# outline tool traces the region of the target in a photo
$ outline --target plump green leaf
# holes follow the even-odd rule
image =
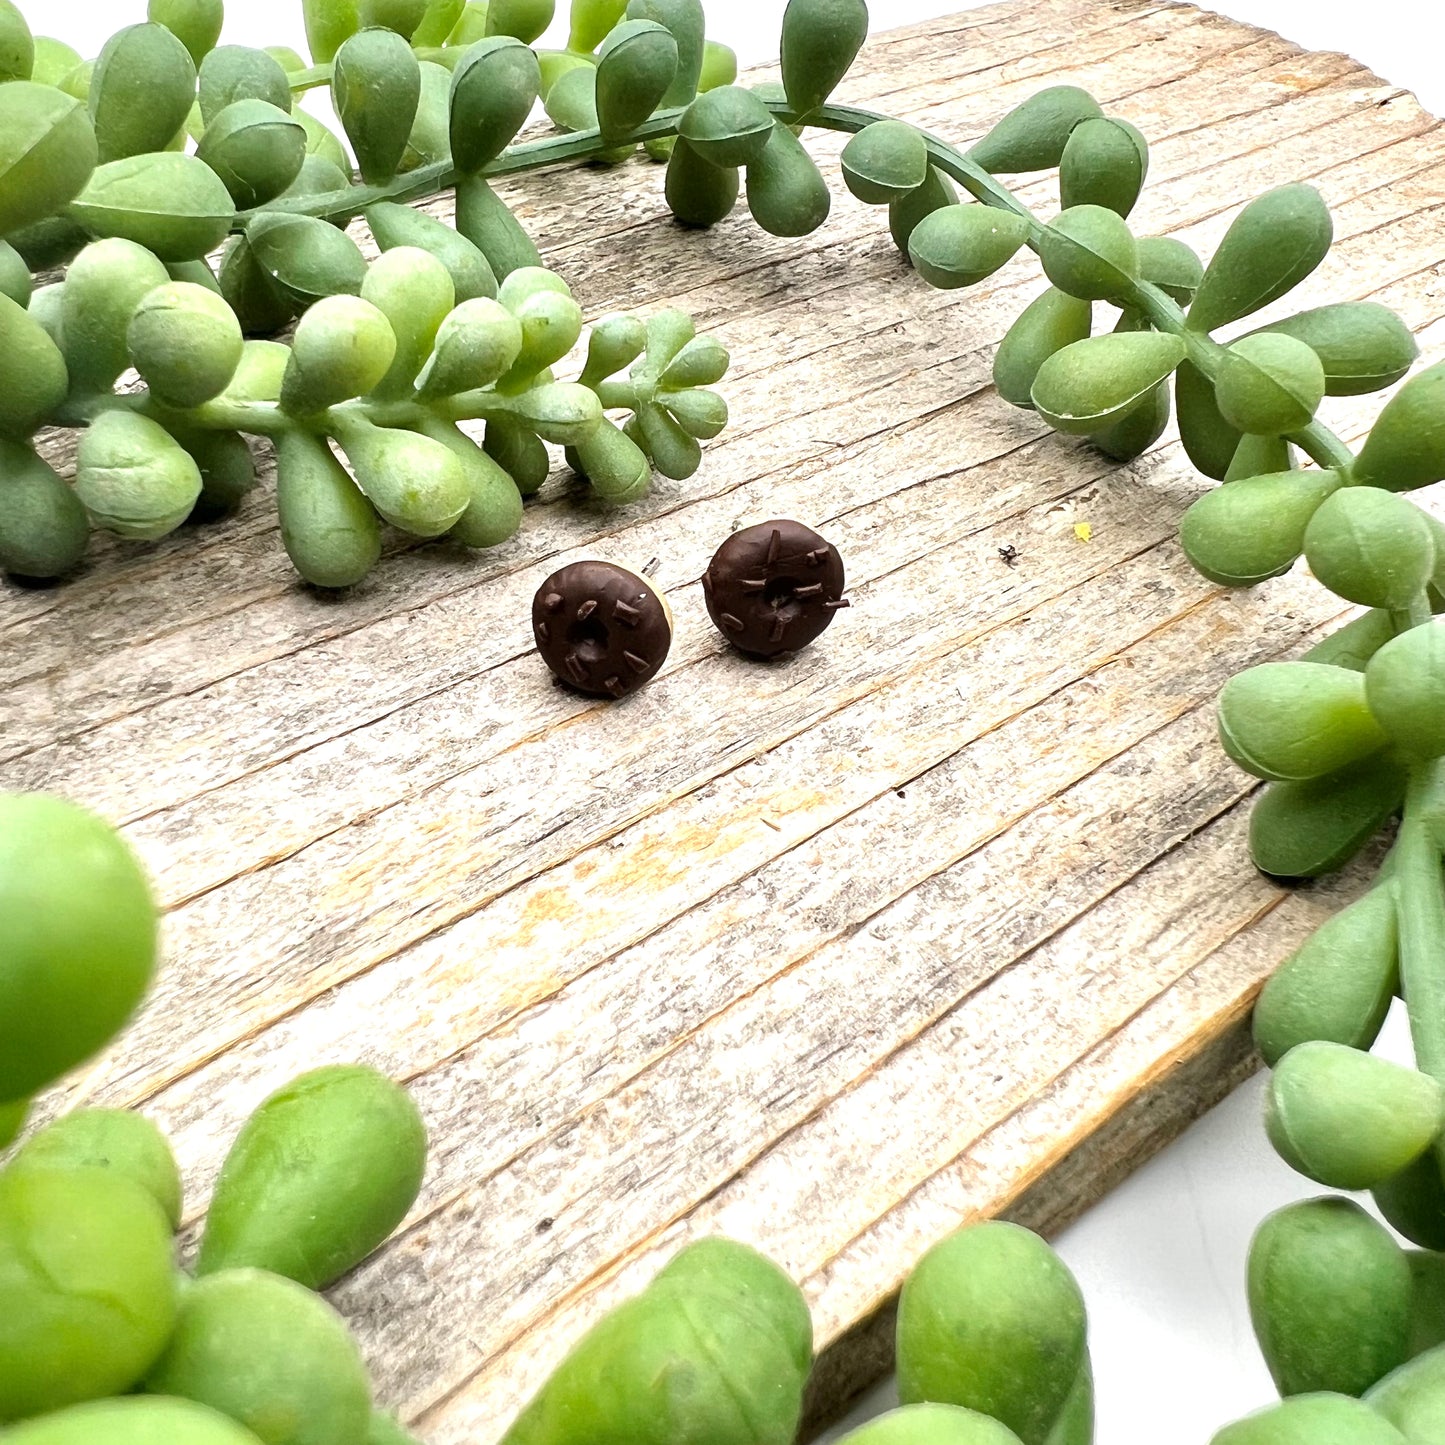
[[[1217,703],[1220,738],[1227,754],[1243,769],[1262,779],[1280,781],[1308,779],[1330,773],[1381,748],[1387,740],[1366,703],[1364,676],[1351,670],[1305,661],[1262,663],[1235,675],[1226,684]]]
[[[281,392],[281,408],[297,416],[309,415],[371,391],[387,376],[395,356],[398,341],[383,311],[358,296],[336,295],[320,299],[304,313],[297,325]]]
[[[12,0],[0,0],[0,83],[33,80],[36,56],[35,40],[22,13]]]
[[[738,59],[736,53],[729,46],[713,40],[706,40],[702,67],[697,87],[699,94],[721,86],[735,83],[738,75]]]
[[[1376,886],[1365,896],[1329,917],[1270,978],[1257,1001],[1253,1018],[1254,1042],[1271,1068],[1298,1044],[1316,1040],[1330,1041],[1356,1049],[1368,1049],[1375,1041],[1392,1001],[1398,981],[1398,913],[1393,893],[1389,886]]]
[[[475,43],[453,73],[451,99],[451,150],[456,167],[465,175],[473,175],[502,153],[524,123],[540,93],[540,72],[534,51],[514,38],[499,36]]]
[[[288,112],[292,109],[292,96],[287,74],[278,61],[263,50],[234,45],[216,47],[206,55],[199,68],[199,104],[203,122],[208,127],[217,114],[226,107],[241,99],[260,99]]]
[[[1137,246],[1124,220],[1113,211],[1098,205],[1080,205],[1064,211],[1044,229],[1039,241],[1039,257],[1046,275],[1057,288],[1080,298],[1093,300],[1117,298],[1128,290],[1138,272]]]
[[[1367,607],[1406,609],[1420,596],[1434,573],[1438,559],[1432,531],[1425,513],[1403,498],[1381,489],[1355,486],[1341,489],[1322,504],[1305,532],[1304,553],[1316,578],[1339,596]]]
[[[1445,1250],[1445,1183],[1442,1179],[1439,1152],[1432,1149],[1392,1179],[1376,1187],[1372,1192],[1376,1205],[1387,1222],[1405,1238],[1425,1249],[1436,1251]]]
[[[906,1404],[925,1401],[955,1404],[984,1413],[1006,1424],[1025,1445],[1044,1445],[1074,1386],[1085,1352],[1085,1312],[1078,1286],[1066,1266],[1038,1236],[1013,1224],[992,1221],[963,1228],[928,1250],[905,1282],[898,1309],[897,1346],[899,1398]]]
[[[196,463],[202,478],[202,491],[189,519],[195,522],[216,521],[234,515],[247,495],[256,488],[258,481],[256,461],[246,437],[237,431],[211,430],[202,431],[186,429],[176,426],[172,433]]]
[[[1191,562],[1207,579],[1228,586],[1249,586],[1289,570],[1302,553],[1307,526],[1321,503],[1344,483],[1341,474],[1334,470],[1277,472],[1240,480],[1204,493],[1185,513],[1180,525],[1180,541]]]
[[[546,31],[555,14],[555,0],[488,0],[486,33],[490,36],[509,36],[530,45]]]
[[[1021,248],[1028,236],[1028,221],[1014,213],[978,204],[958,204],[939,208],[918,222],[909,240],[909,259],[921,276],[933,286],[948,290],[973,284],[998,270]]]
[[[67,74],[83,63],[83,57],[71,46],[55,38],[46,36],[35,36],[33,41],[34,61],[30,79],[37,83],[57,87]]]
[[[386,376],[374,389],[376,396],[386,399],[398,399],[410,395],[415,380],[431,353],[439,327],[457,303],[451,275],[442,261],[423,249],[407,246],[385,251],[370,267],[362,286],[361,297],[378,309],[389,321],[395,340],[395,356]]]
[[[1258,310],[1287,293],[1315,269],[1327,253],[1333,237],[1332,220],[1320,194],[1311,185],[1295,184],[1275,188],[1246,205],[1230,226],[1208,266],[1187,316],[1191,330],[1211,331]]]
[[[201,491],[200,473],[192,457],[156,422],[124,409],[103,412],[84,432],[79,443],[75,490],[95,525],[125,538],[152,539],[165,535],[185,521]]]
[[[63,1114],[29,1137],[10,1163],[15,1168],[54,1170],[96,1170],[111,1176],[126,1179],[144,1189],[162,1209],[173,1230],[180,1227],[182,1183],[176,1161],[166,1137],[154,1122],[131,1109],[81,1108]]]
[[[379,248],[386,251],[398,246],[416,247],[429,252],[442,262],[450,273],[458,303],[479,296],[496,297],[497,280],[485,256],[472,242],[451,227],[410,207],[385,201],[369,208],[366,217]]]
[[[831,206],[831,196],[823,176],[798,138],[784,125],[774,121],[762,154],[747,169],[746,195],[750,212],[759,226],[770,234],[785,237],[796,237],[812,233],[826,221]]]
[[[1109,333],[1079,341],[1053,353],[1041,364],[1030,394],[1034,406],[1055,429],[1076,434],[1089,434],[1110,425],[1155,386],[1168,377],[1185,354],[1182,340],[1164,332]]]
[[[678,66],[677,41],[665,27],[647,19],[621,23],[604,41],[597,65],[595,96],[599,128],[605,140],[612,141],[624,139],[655,112],[675,78]]]
[[[1386,1421],[1355,1398],[1330,1393],[1295,1397],[1254,1413],[1218,1431],[1210,1445],[1407,1445],[1405,1438]]]
[[[447,160],[450,156],[450,100],[451,72],[444,66],[428,61],[420,64],[420,94],[417,109],[400,165],[400,173],[404,174],[421,166]]]
[[[1250,850],[1257,868],[1278,878],[1315,878],[1344,866],[1377,832],[1402,803],[1407,774],[1400,762],[1384,751],[1322,778],[1299,782],[1277,783],[1268,787],[1253,809],[1250,826]]]
[[[574,70],[582,68],[596,68],[597,62],[596,57],[589,54],[581,55],[568,50],[555,50],[543,49],[537,51],[542,96],[544,103],[552,89],[564,76]]]
[[[671,33],[679,51],[677,70],[662,100],[663,107],[686,106],[697,93],[705,45],[705,20],[701,0],[629,0],[624,17],[630,21],[647,20],[661,25]]]
[[[293,566],[314,587],[352,587],[368,574],[381,556],[381,527],[375,510],[322,439],[298,428],[280,434],[276,442],[276,509],[280,517],[280,537]]]
[[[1434,758],[1445,754],[1445,621],[1435,620],[1407,630],[1383,645],[1368,663],[1364,674],[1370,708],[1392,741],[1414,758]]]
[[[459,461],[466,477],[470,495],[467,507],[447,535],[467,547],[478,548],[496,546],[512,537],[521,525],[523,514],[522,498],[511,478],[501,466],[459,428],[430,414],[425,414],[417,427],[423,434],[447,447]]]
[[[732,212],[740,193],[740,178],[737,168],[719,168],[704,160],[683,140],[675,146],[668,160],[665,182],[665,198],[672,215],[684,225],[704,228],[714,226]]]
[[[361,28],[379,27],[393,31],[410,42],[427,16],[429,0],[358,0],[358,23]],[[432,41],[418,41],[417,44],[441,44],[440,39]]]
[[[1375,302],[1345,302],[1311,309],[1270,325],[1264,330],[1290,336],[1309,346],[1319,358],[1324,369],[1326,395],[1336,396],[1361,394],[1390,386],[1407,374],[1419,351],[1413,335],[1398,314]]]
[[[30,314],[7,296],[0,296],[0,436],[27,437],[49,418],[66,397],[70,384],[65,361],[54,340]]]
[[[148,293],[169,283],[168,273],[155,255],[134,242],[114,237],[88,245],[72,264],[61,297],[61,332],[73,391],[82,394],[108,392],[130,362],[126,332],[135,310]]]
[[[1292,446],[1285,438],[1277,436],[1242,436],[1222,480],[1230,482],[1294,469],[1295,463]]]
[[[520,223],[483,177],[463,175],[458,182],[456,196],[456,229],[481,252],[499,282],[517,268],[540,266],[541,259],[536,247]]]
[[[598,495],[614,505],[624,505],[645,496],[650,487],[652,470],[649,456],[629,435],[604,416],[598,428],[574,448],[569,448],[566,454],[569,465],[587,480]]]
[[[421,93],[421,74],[418,60],[406,40],[392,29],[368,28],[346,39],[333,60],[332,99],[366,183],[379,186],[394,177],[400,167],[418,110]]]
[[[130,360],[157,399],[175,408],[189,409],[220,394],[229,383],[242,356],[243,336],[235,314],[221,296],[198,285],[171,281],[145,294],[129,320],[126,337]]]
[[[199,66],[219,40],[224,18],[224,0],[148,0],[147,16],[149,20],[170,30],[185,46],[195,65]]]
[[[336,420],[338,437],[358,484],[384,520],[414,535],[431,538],[449,530],[465,512],[472,497],[463,464],[443,444],[409,431],[375,426],[363,418],[353,417]]]
[[[659,402],[688,435],[703,440],[712,440],[726,427],[729,417],[727,403],[721,395],[705,388],[687,388],[659,393]]]
[[[1224,420],[1243,434],[1267,436],[1288,434],[1307,426],[1324,395],[1325,377],[1319,357],[1304,343],[1288,335],[1264,332],[1241,338],[1228,348],[1219,366],[1215,384],[1215,401]]]
[[[950,178],[930,164],[925,181],[915,190],[889,204],[889,221],[890,233],[897,249],[906,257],[912,232],[924,217],[942,207],[958,202],[958,193]]]
[[[371,1400],[365,1363],[344,1321],[332,1307],[310,1289],[262,1270],[236,1269],[206,1276],[183,1291],[172,1337],[147,1378],[147,1389],[155,1394],[195,1400],[251,1429],[258,1437],[325,1445],[360,1441],[370,1422]],[[277,1419],[286,1421],[285,1435],[275,1435]]]
[[[304,126],[291,114],[261,100],[242,99],[222,109],[206,129],[195,154],[221,177],[238,208],[255,208],[285,192],[298,177],[307,153],[307,136]]]
[[[1379,414],[1351,470],[1354,481],[1394,491],[1413,490],[1445,478],[1445,363],[1436,363],[1407,380]]]
[[[513,367],[523,350],[523,325],[513,313],[497,301],[481,298],[462,303],[443,319],[435,339],[435,346],[418,379],[418,390],[423,397],[443,397],[493,384]]]
[[[1445,1086],[1423,1073],[1335,1042],[1315,1041],[1300,1044],[1279,1061],[1271,1077],[1266,1102],[1266,1128],[1273,1147],[1292,1168],[1326,1187],[1350,1191],[1363,1190],[1387,1181],[1425,1153],[1445,1125]]]
[[[930,1403],[917,1403],[890,1410],[842,1436],[839,1445],[1019,1445],[1018,1436],[1001,1423],[990,1416],[955,1405]]]
[[[486,0],[466,0],[446,38],[443,61],[454,66],[464,58],[466,50],[487,36],[487,24],[489,7]]]
[[[0,569],[22,578],[47,579],[61,576],[75,567],[85,553],[90,531],[89,520],[78,498],[57,473],[28,446],[0,438]],[[0,334],[4,333],[4,319],[0,316]]]
[[[1168,385],[1161,382],[1104,429],[1088,434],[1091,445],[1117,461],[1129,462],[1141,455],[1157,442],[1167,427],[1171,411]]]
[[[164,261],[200,259],[223,242],[235,215],[235,204],[217,173],[193,155],[163,152],[130,157],[97,167],[85,189],[71,207],[71,213],[95,237],[121,237],[146,247]]]
[[[705,161],[720,167],[748,166],[761,159],[774,129],[773,116],[752,91],[737,85],[718,88],[696,98],[679,119],[678,132]]]
[[[366,263],[358,247],[345,233],[314,218],[275,212],[260,212],[247,225],[246,238],[251,252],[264,273],[301,306],[330,295],[346,294],[358,295],[366,273]]]
[[[1030,303],[1009,328],[995,356],[993,378],[1000,396],[1013,405],[1033,409],[1032,389],[1040,367],[1054,353],[1091,335],[1092,304],[1050,287]]]
[[[841,166],[845,182],[852,194],[867,204],[881,205],[899,200],[918,189],[926,180],[929,166],[927,147],[922,134],[914,127],[898,120],[880,120],[867,126],[850,138],[842,153]]]
[[[357,31],[360,25],[359,0],[302,0],[302,10],[308,45],[314,63],[318,65],[330,62],[344,41]]]
[[[579,1445],[615,1434],[619,1419],[630,1445],[676,1445],[680,1440],[706,1439],[719,1445],[790,1445],[800,1422],[803,1386],[811,1356],[811,1327],[800,1291],[781,1270],[745,1246],[723,1239],[704,1239],[683,1249],[644,1291],[611,1311],[582,1337],[503,1437],[503,1445]],[[670,1387],[680,1375],[694,1383],[688,1391]]]
[[[177,1286],[170,1231],[160,1208],[146,1191],[129,1180],[90,1170],[6,1170],[0,1177],[0,1276],[4,1281],[3,1304],[13,1324],[0,1339],[0,1421],[11,1422],[100,1396],[123,1393],[135,1386],[163,1346],[176,1317]]]
[[[1248,1278],[1250,1311],[1260,1347],[1281,1394],[1288,1396],[1328,1391],[1356,1397],[1405,1360],[1408,1343],[1411,1283],[1405,1255],[1386,1230],[1349,1199],[1321,1198],[1290,1205],[1270,1215],[1257,1230],[1250,1249]]]
[[[52,216],[80,194],[95,167],[99,150],[85,105],[49,86],[16,80],[0,87],[0,237],[8,236]]]
[[[1043,89],[1005,115],[967,154],[970,159],[993,173],[1019,173],[1052,168],[1060,164],[1069,137],[1077,124],[1103,115],[1099,105],[1088,93],[1075,86],[1061,85]]]
[[[23,1422],[7,1436],[7,1445],[91,1445],[103,1439],[109,1445],[144,1445],[153,1440],[173,1445],[257,1445],[256,1437],[237,1423],[207,1407],[188,1400],[151,1396],[131,1395],[110,1399],[94,1400]]]
[[[868,9],[864,0],[789,0],[783,17],[781,45],[782,80],[790,104],[799,116],[806,116],[823,105],[851,67],[868,33]]]
[[[1188,245],[1172,237],[1140,237],[1136,244],[1140,279],[1158,286],[1175,300],[1186,305],[1192,298],[1203,275],[1203,267],[1198,257]]]
[[[1218,407],[1213,383],[1187,359],[1177,370],[1175,381],[1175,400],[1181,441],[1192,465],[1206,476],[1216,480],[1224,479],[1241,444],[1242,434],[1224,419]]]
[[[442,46],[460,17],[465,6],[465,0],[428,0],[422,20],[411,36],[413,46],[433,48]]]
[[[729,352],[713,337],[697,337],[687,342],[666,365],[659,376],[658,385],[664,391],[710,386],[720,381],[727,371],[730,361]]]
[[[322,1288],[368,1255],[392,1233],[416,1198],[425,1168],[426,1129],[408,1092],[369,1067],[332,1065],[306,1073],[267,1098],[247,1121],[232,1146],[217,1180],[196,1265],[198,1277],[243,1267],[266,1269],[314,1289]],[[382,480],[409,509],[430,481],[424,459],[441,450],[453,469],[457,464],[438,444],[408,433],[384,431],[380,462],[391,474]],[[415,474],[391,470],[413,443],[422,468]],[[459,470],[454,478],[465,494]]]
[[[281,329],[297,314],[297,302],[278,285],[259,264],[244,236],[234,236],[224,252],[218,275],[222,294],[235,313],[245,335],[265,335]]]
[[[350,181],[352,168],[351,159],[340,141],[331,130],[299,105],[294,107],[292,113],[301,123],[307,134],[307,150],[309,155],[317,155],[327,160]]]
[[[331,161],[320,155],[307,153],[303,158],[300,168],[291,184],[277,197],[278,201],[333,195],[346,190],[351,184],[350,178],[337,168]],[[329,222],[344,230],[350,218],[344,220],[328,215]]]
[[[1082,204],[1100,205],[1126,218],[1138,200],[1148,170],[1148,147],[1141,133],[1127,121],[1101,116],[1080,121],[1069,134],[1060,162],[1060,192],[1062,208],[1068,209]]]
[[[164,25],[147,23],[126,27],[108,39],[95,64],[89,91],[89,107],[101,164],[146,152],[163,150],[182,127],[196,97],[196,66],[184,44]]]
[[[1366,1393],[1365,1402],[1381,1417],[1399,1430],[1410,1445],[1427,1445],[1440,1438],[1445,1428],[1445,1349],[1438,1346],[1402,1365]]]
[[[483,446],[487,455],[497,462],[511,478],[519,493],[524,497],[535,494],[547,480],[551,464],[547,448],[537,435],[527,427],[505,418],[498,417],[487,421]]]

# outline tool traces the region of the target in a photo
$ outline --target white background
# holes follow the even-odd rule
[[[1204,1445],[1220,1425],[1269,1401],[1273,1391],[1252,1339],[1244,1298],[1244,1264],[1250,1235],[1264,1214],[1290,1200],[1319,1192],[1280,1163],[1269,1149],[1260,1126],[1261,1081],[1255,1080],[1150,1163],[1057,1241],[1088,1298],[1098,1390],[1099,1445]],[[1438,0],[1224,0],[1213,7],[1310,47],[1346,51],[1392,83],[1412,89],[1432,112],[1445,115],[1445,6]],[[783,0],[707,0],[710,36],[733,46],[744,64],[774,57]],[[37,28],[67,41],[89,57],[119,25],[144,18],[144,0],[64,0],[45,9]],[[224,38],[234,43],[289,46],[306,53],[298,0],[231,0]],[[972,7],[964,0],[873,0],[874,30]],[[1404,1061],[1410,1056],[1403,1018],[1392,1016],[1382,1051]],[[887,1385],[868,1398],[849,1422],[894,1403]],[[561,18],[547,38],[562,44],[566,28]],[[22,0],[31,17],[43,12],[35,0]]]

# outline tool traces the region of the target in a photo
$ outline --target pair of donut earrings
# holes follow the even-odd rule
[[[539,654],[557,678],[580,693],[620,699],[640,689],[660,670],[671,645],[673,626],[670,606],[642,575],[608,562],[590,560],[571,563],[546,579],[533,598],[533,628]],[[844,566],[838,551],[820,535],[798,522],[779,518],[737,531],[719,547],[702,578],[705,601],[711,619],[732,646],[746,655],[763,658],[798,650],[817,638],[844,606]]]

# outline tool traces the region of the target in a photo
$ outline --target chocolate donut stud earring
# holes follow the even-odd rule
[[[672,614],[666,600],[642,576],[614,564],[592,559],[570,564],[548,577],[535,594],[532,610],[533,629],[539,654],[558,679],[581,693],[618,699],[638,690],[658,672],[668,653],[672,638]]]
[[[845,567],[837,550],[821,536],[795,520],[777,519],[736,531],[719,547],[702,579],[706,605],[712,621],[735,648],[750,656],[769,657],[802,648],[822,634],[838,610],[849,605],[843,597]]]

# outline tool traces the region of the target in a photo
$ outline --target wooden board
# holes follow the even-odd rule
[[[1174,540],[1179,515],[1201,487],[1172,438],[1122,469],[1000,403],[988,382],[994,346],[1041,279],[1024,258],[968,292],[931,292],[899,261],[879,220],[837,185],[833,218],[805,242],[769,239],[741,212],[710,235],[682,234],[665,218],[659,168],[640,162],[519,182],[518,210],[591,314],[680,303],[733,350],[732,425],[696,477],[620,514],[584,502],[559,472],[512,543],[476,558],[442,544],[393,552],[353,595],[324,599],[295,585],[266,495],[231,523],[146,546],[100,545],[85,575],[63,589],[0,592],[0,786],[59,789],[124,823],[166,902],[167,965],[151,1006],[108,1056],[51,1101],[141,1105],[175,1135],[195,1219],[233,1130],[266,1092],[305,1067],[359,1057],[409,1082],[429,1120],[434,1153],[423,1197],[397,1240],[333,1292],[360,1332],[381,1394],[438,1445],[487,1445],[584,1326],[691,1236],[720,1229],[762,1245],[806,1286],[823,1350],[812,1407],[821,1419],[888,1365],[888,1303],[918,1254],[965,1219],[1000,1212],[1052,1229],[1218,1098],[1251,1068],[1244,1019],[1258,981],[1353,885],[1282,892],[1252,873],[1244,851],[1247,787],[1213,737],[1212,696],[1245,663],[1293,653],[1339,617],[1305,576],[1227,596],[1192,574]],[[1270,184],[1309,178],[1334,207],[1339,245],[1291,304],[1373,296],[1401,310],[1431,353],[1445,343],[1445,131],[1411,99],[1341,56],[1316,54],[1191,7],[1126,0],[1012,0],[871,40],[843,93],[967,143],[1043,83],[1079,82],[1149,135],[1154,163],[1137,225],[1212,248],[1238,206]],[[665,674],[626,704],[595,706],[554,688],[530,650],[528,602],[548,571],[585,555],[658,566],[679,626]],[[730,655],[705,620],[697,579],[730,529],[777,514],[818,525],[845,554],[854,607],[807,653],[766,667]],[[1378,402],[1330,404],[1330,420],[1356,435]],[[1047,211],[1051,182],[1023,191]]]

